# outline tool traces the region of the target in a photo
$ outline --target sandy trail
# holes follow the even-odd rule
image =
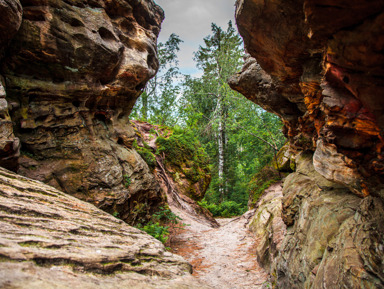
[[[204,283],[213,288],[222,289],[232,289],[263,288],[267,287],[267,279],[268,275],[258,264],[254,253],[256,244],[254,239],[247,228],[247,224],[254,211],[250,211],[240,217],[232,218],[217,219],[221,226],[218,228],[213,228],[199,222],[188,214],[176,208],[171,209],[184,220],[182,222],[188,225],[181,233],[174,237],[171,246],[174,252],[182,256],[192,264],[194,268],[194,276]]]

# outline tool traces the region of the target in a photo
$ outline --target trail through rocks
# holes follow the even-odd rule
[[[183,219],[183,223],[187,225],[181,233],[173,237],[171,245],[173,252],[182,256],[193,265],[194,275],[201,281],[213,288],[227,289],[268,288],[269,285],[267,281],[268,274],[264,271],[258,263],[254,254],[256,245],[255,240],[247,229],[247,225],[255,211],[249,211],[241,217],[231,218],[216,219],[220,224],[220,228],[213,228],[191,217],[188,213],[173,206],[172,211]]]

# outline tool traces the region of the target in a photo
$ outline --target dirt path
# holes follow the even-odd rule
[[[266,282],[268,275],[259,265],[256,260],[254,253],[255,244],[254,239],[248,231],[246,225],[254,212],[250,211],[241,217],[233,218],[217,219],[221,226],[218,228],[212,228],[192,218],[186,213],[176,208],[171,209],[182,218],[184,223],[188,225],[182,233],[173,238],[172,247],[174,253],[181,255],[193,265],[194,269],[194,275],[200,280],[213,288],[222,289],[227,289],[268,288]]]

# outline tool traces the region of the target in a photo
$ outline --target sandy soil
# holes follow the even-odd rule
[[[184,230],[176,236],[172,237],[171,247],[174,253],[181,255],[193,265],[194,271],[193,275],[195,276],[202,282],[213,288],[222,289],[227,289],[268,288],[269,284],[267,281],[268,274],[258,264],[254,253],[256,244],[251,234],[247,229],[247,224],[255,211],[250,211],[240,217],[217,219],[221,226],[218,228],[212,228],[206,224],[190,217],[187,213],[176,208],[171,208],[174,212],[183,219],[183,223],[187,224]]]

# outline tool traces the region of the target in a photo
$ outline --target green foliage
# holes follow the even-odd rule
[[[152,218],[155,220],[161,221],[167,223],[178,224],[181,219],[182,221],[182,219],[172,212],[169,208],[170,207],[159,207],[160,210],[154,214],[153,214]]]
[[[249,183],[249,195],[250,207],[254,207],[254,206],[258,200],[262,195],[267,188],[272,184],[280,180],[281,179],[281,175],[279,173],[274,167],[270,165],[267,165],[259,171],[252,179]]]
[[[142,147],[137,144],[137,140],[134,140],[133,147],[140,155],[152,170],[155,168],[156,164],[156,158],[154,154],[153,155],[152,150],[144,141],[144,147]]]
[[[207,209],[212,213],[214,217],[229,217],[241,215],[248,209],[241,204],[234,201],[225,201],[217,205],[213,203],[209,203],[205,200],[201,201],[203,202],[199,202],[199,205]]]
[[[123,175],[123,182],[125,187],[128,188],[131,184],[131,178],[127,175]]]
[[[203,70],[204,74],[199,78],[186,77],[184,84],[184,93],[181,99],[182,103],[180,114],[185,124],[197,136],[207,152],[213,165],[211,184],[204,199],[210,204],[219,204],[220,202],[231,201],[241,204],[242,208],[247,208],[249,190],[248,185],[251,178],[273,158],[275,149],[279,149],[286,141],[281,131],[282,123],[278,117],[264,110],[230,88],[227,83],[228,77],[236,73],[243,64],[243,51],[240,38],[230,23],[225,31],[212,23],[212,35],[207,36],[204,40],[204,44],[195,54],[196,65]],[[221,153],[218,145],[219,127],[224,140],[222,156],[224,160],[223,177],[219,179],[219,157]]]
[[[266,174],[264,181],[250,181],[266,165],[270,162],[275,153],[286,141],[281,131],[282,123],[278,117],[267,112],[238,93],[232,90],[227,83],[228,78],[240,70],[243,64],[244,51],[240,37],[230,21],[226,30],[212,23],[211,34],[204,38],[204,43],[194,55],[194,61],[204,74],[197,78],[186,76],[181,84],[178,68],[177,54],[181,40],[173,33],[166,43],[160,43],[158,47],[160,66],[159,73],[149,83],[133,111],[133,117],[156,123],[170,125],[179,124],[182,128],[177,127],[157,138],[158,154],[165,154],[167,162],[176,167],[175,178],[182,173],[193,183],[202,179],[205,174],[212,174],[212,180],[204,199],[206,203],[217,216],[234,214],[246,210],[250,191],[253,204],[269,183],[275,182],[275,176]],[[155,156],[150,148],[138,148],[136,143],[136,149],[151,168],[156,166]],[[223,144],[219,151],[219,138]],[[218,165],[221,158],[223,165]]]
[[[176,215],[167,207],[159,207],[159,211],[153,214],[150,221],[144,225],[140,224],[136,227],[146,232],[163,243],[167,242],[171,227],[174,227],[179,224],[182,219]],[[182,223],[182,228],[184,225]]]
[[[168,137],[158,137],[156,141],[158,148],[157,154],[166,154],[166,161],[179,168],[191,182],[197,182],[207,174],[210,174],[209,161],[209,157],[192,131],[188,130],[184,130],[178,127],[175,127],[173,133]]]
[[[160,225],[157,221],[157,223],[149,223],[141,228],[144,231],[155,238],[164,243],[168,240],[169,230],[169,226],[164,226]]]
[[[179,46],[183,41],[175,34],[171,34],[168,40],[164,43],[159,43],[157,49],[159,61],[159,69],[157,75],[148,82],[146,87],[141,96],[137,101],[131,114],[133,118],[154,123],[169,125],[175,125],[177,118],[176,112],[178,111],[177,97],[181,90],[180,85],[177,84],[178,80],[181,76],[178,66],[177,52],[179,51]]]

